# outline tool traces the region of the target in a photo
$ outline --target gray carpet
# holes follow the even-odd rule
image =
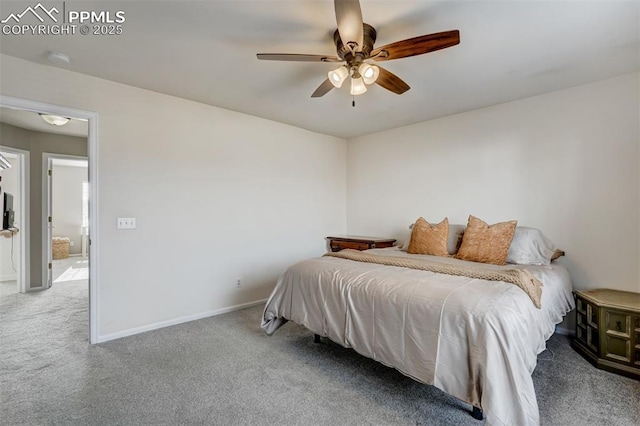
[[[261,306],[150,332],[94,346],[87,344],[87,282],[80,280],[56,284],[48,291],[23,295],[13,294],[0,297],[0,424],[15,425],[67,424],[88,425],[212,424],[219,425],[251,424],[313,425],[482,425],[469,415],[469,406],[432,387],[417,383],[388,368],[324,339],[321,344],[314,344],[311,333],[296,324],[288,323],[270,338],[259,329]],[[593,368],[570,348],[567,337],[555,335],[548,343],[554,354],[546,351],[540,355],[534,377],[543,425],[640,425],[640,382]]]

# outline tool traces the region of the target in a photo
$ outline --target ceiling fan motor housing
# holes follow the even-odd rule
[[[344,45],[340,37],[338,29],[334,33],[334,41],[336,45],[338,56],[349,63],[354,60],[356,56],[360,56],[360,61],[369,57],[375,43],[377,35],[376,31],[370,24],[363,23],[363,45],[358,55],[354,56],[351,49],[347,46]]]

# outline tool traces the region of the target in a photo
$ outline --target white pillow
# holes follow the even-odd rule
[[[449,255],[455,255],[460,245],[465,228],[466,230],[466,225],[458,224],[449,224],[449,231],[447,243],[447,251]],[[410,242],[411,234],[412,229],[414,224],[412,223],[409,227],[410,230],[406,238],[402,247],[402,251],[407,251]]]
[[[507,258],[507,263],[527,265],[549,265],[556,250],[555,246],[539,229],[519,226],[515,231],[514,237],[509,248]]]
[[[409,225],[409,231],[404,240],[404,242],[402,246],[402,250],[406,252],[409,246],[412,232],[412,230],[414,223],[413,223]]]

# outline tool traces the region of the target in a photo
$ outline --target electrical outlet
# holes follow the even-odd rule
[[[75,244],[75,242],[74,241],[70,241],[70,245],[72,248]]]
[[[117,218],[117,229],[136,229],[136,218],[119,218],[121,217]]]
[[[238,277],[236,281],[236,288],[241,288],[241,284],[242,278],[240,277]]]

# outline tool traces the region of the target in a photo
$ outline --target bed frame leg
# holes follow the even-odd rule
[[[478,420],[482,420],[484,418],[483,411],[479,408],[475,406],[473,406],[472,417]]]
[[[314,343],[318,343],[322,342],[320,340],[320,335],[316,334],[314,334]]]

